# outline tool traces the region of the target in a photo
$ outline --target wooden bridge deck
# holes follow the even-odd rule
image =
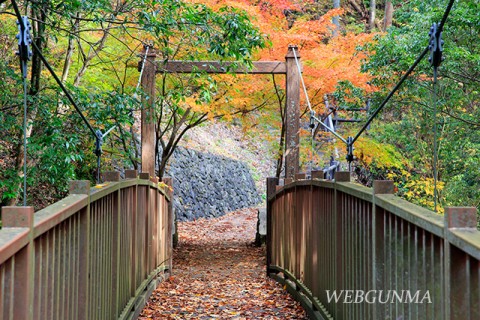
[[[161,284],[152,295],[146,307],[141,314],[140,319],[220,319],[306,319],[305,311],[301,307],[280,285],[265,275],[265,247],[252,247],[255,237],[257,218],[256,210],[246,210],[230,213],[220,218],[179,223],[179,245],[173,255],[174,266],[171,278]]]

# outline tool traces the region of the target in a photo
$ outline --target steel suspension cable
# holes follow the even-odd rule
[[[427,46],[420,55],[419,55],[414,63],[407,71],[396,85],[390,92],[380,105],[369,118],[365,124],[355,136],[353,139],[352,143],[354,143],[367,128],[380,112],[386,105],[393,96],[396,93],[403,83],[414,70],[421,61],[429,51],[429,47]]]
[[[367,128],[378,114],[385,106],[400,87],[409,75],[413,72],[416,67],[430,50],[428,45],[419,56],[412,66],[410,67],[397,84],[387,96],[381,104],[375,111],[371,116],[353,139],[352,142],[353,144]],[[448,17],[454,4],[455,0],[450,0],[439,24],[436,33],[438,37],[442,31]]]
[[[434,211],[437,212],[438,198],[438,151],[438,135],[437,112],[437,105],[438,67],[440,65],[434,65],[434,70],[433,89],[432,100],[434,109],[433,114],[434,121],[433,123],[434,127],[433,164],[434,192]],[[442,45],[441,36],[444,26],[452,8],[455,0],[450,0],[445,11],[441,21],[438,25],[436,31],[435,38],[439,38]]]
[[[34,41],[33,40],[32,46],[42,61],[61,89],[64,92],[68,99],[82,119],[93,135],[95,138],[96,136],[95,131],[82,112],[67,89],[65,87],[52,68]],[[16,0],[11,0],[15,13],[20,24],[22,28],[26,28],[23,22]]]
[[[309,109],[311,113],[311,118],[312,118],[320,124],[320,125],[333,134],[338,138],[344,142],[347,143],[347,141],[337,133],[315,116],[315,111],[312,109],[308,95],[308,93],[304,82],[303,75],[301,71],[301,69],[296,53],[295,48],[292,48],[293,53],[294,57],[298,70],[303,88],[307,103]]]
[[[437,138],[438,140],[437,133],[438,129],[437,118],[437,67],[434,67],[433,93],[433,97],[432,97],[434,109],[433,112],[434,139],[433,144],[433,153],[434,157],[433,162],[433,167],[434,189],[434,211],[437,212],[437,208],[438,192],[437,188],[438,174],[438,170],[437,166],[438,160],[438,143]]]
[[[294,47],[292,47],[293,54],[300,77],[302,85],[307,103],[310,112],[314,112],[311,106],[307,91],[304,81],[302,71],[301,73],[301,68],[297,57],[296,52]]]
[[[443,31],[444,24],[445,24],[448,17],[450,13],[452,8],[455,1],[456,0],[450,0],[445,11],[441,21],[439,25],[438,32],[438,34]]]
[[[32,58],[32,53],[30,47],[32,40],[30,32],[31,28],[27,16],[20,18],[17,22],[19,32],[16,37],[18,40],[18,49],[17,54],[19,58],[23,87],[23,206],[27,206],[27,158],[28,160],[27,151],[27,121],[28,95],[27,89],[28,61]],[[26,6],[27,11],[28,6]]]
[[[344,142],[347,146],[347,159],[350,167],[350,162],[354,160],[353,153],[353,145],[355,142],[368,127],[397,91],[431,49],[431,45],[428,45],[417,58],[411,67],[406,72],[380,105],[369,118],[359,131],[354,137],[350,137],[346,140],[343,138],[314,116],[314,112],[311,107],[300,66],[295,49],[292,50],[294,55],[295,60],[300,76],[303,88],[306,98],[308,106],[311,112],[311,117],[321,124],[326,129]],[[455,0],[450,0],[440,22],[435,31],[435,36],[439,38],[448,17],[454,4]],[[434,150],[434,187],[435,207],[436,209],[437,191],[436,183],[438,174],[437,170],[438,152],[436,146],[437,127],[435,125]],[[437,71],[435,67],[434,74],[434,87],[435,111],[434,116],[436,120],[436,83]]]
[[[142,66],[138,80],[134,95],[134,98],[138,98],[137,93],[141,83],[141,81],[143,74],[145,66],[146,60],[150,46],[147,45],[145,50],[145,54],[143,58]]]
[[[23,93],[24,111],[23,134],[23,145],[24,159],[23,172],[24,176],[23,183],[23,206],[27,206],[27,81],[26,77],[23,77],[23,88],[24,92]],[[26,64],[24,67],[26,68]]]

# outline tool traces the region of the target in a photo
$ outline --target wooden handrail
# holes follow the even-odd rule
[[[309,300],[316,299],[321,304],[308,313],[314,318],[357,319],[413,318],[417,319],[454,319],[477,318],[480,312],[480,233],[477,229],[477,214],[475,208],[447,208],[444,217],[393,195],[393,182],[382,181],[374,183],[375,189],[368,188],[349,182],[301,179],[276,187],[268,179],[267,225],[267,273],[278,280],[284,279],[275,274],[280,270],[289,277],[294,276],[312,295]],[[422,298],[427,291],[432,303],[408,303],[395,301],[391,303],[353,303],[335,302],[328,299],[326,290],[349,290],[367,292],[394,290],[401,293],[407,290],[412,296],[419,290]],[[301,305],[314,306],[313,300],[308,304],[303,301]],[[304,294],[301,299],[309,298],[309,294]]]
[[[32,207],[3,207],[4,227],[0,231],[0,292],[4,292],[0,299],[0,319],[125,319],[135,317],[142,310],[145,294],[151,292],[158,282],[168,276],[171,268],[171,235],[173,219],[170,192],[149,179],[130,178],[126,180],[111,182],[90,188],[88,181],[73,182],[70,195],[54,204],[34,213]],[[107,175],[107,179],[118,180],[118,175]]]

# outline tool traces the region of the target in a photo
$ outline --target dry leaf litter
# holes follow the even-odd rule
[[[179,223],[179,246],[174,251],[172,276],[156,289],[138,319],[304,319],[308,319],[304,311],[278,283],[266,277],[265,270],[265,247],[259,248],[252,246],[256,229],[256,210],[249,209],[230,213],[220,218]]]

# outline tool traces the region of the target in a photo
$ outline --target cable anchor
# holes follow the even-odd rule
[[[309,126],[312,131],[315,127],[315,112],[316,111],[312,110],[310,112],[310,121]]]
[[[23,16],[21,22],[17,20],[16,22],[18,27],[19,33],[15,36],[18,40],[18,50],[16,53],[20,60],[20,65],[23,77],[23,78],[27,78],[27,62],[31,59],[33,54],[31,49],[32,39],[30,32],[32,28],[27,16]]]
[[[97,182],[99,185],[100,181],[100,163],[102,152],[102,144],[103,146],[104,139],[116,126],[116,125],[112,127],[107,131],[108,132],[102,133],[102,131],[98,129],[95,132],[95,138],[96,138],[94,154],[97,156]]]
[[[353,145],[354,141],[353,142],[353,137],[349,136],[347,139],[347,152],[346,159],[350,167],[350,164],[354,159],[353,151],[354,149]]]
[[[430,55],[428,61],[433,67],[438,68],[444,59],[442,56],[443,52],[443,46],[444,42],[442,39],[442,33],[440,29],[439,30],[440,24],[438,23],[433,23],[430,29],[429,34],[430,39],[429,44]]]

